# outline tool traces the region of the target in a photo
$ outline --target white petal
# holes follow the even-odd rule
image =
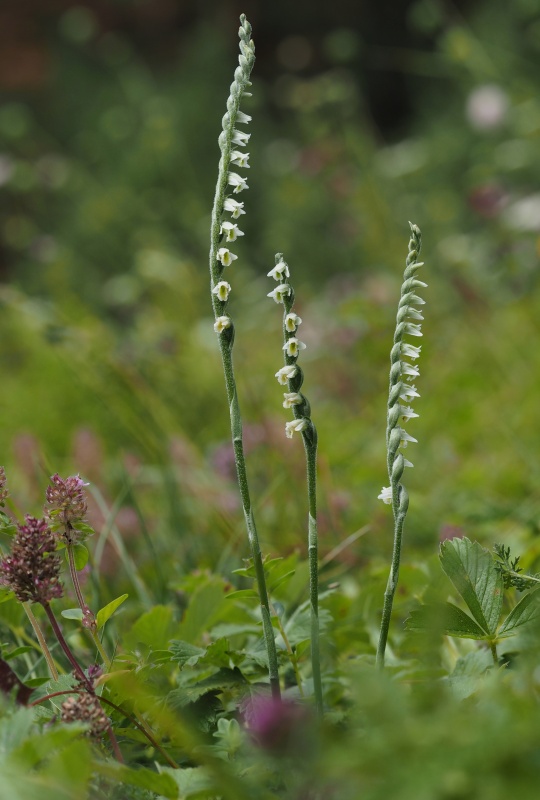
[[[383,487],[381,492],[378,496],[378,499],[382,500],[385,504],[392,504],[392,487]]]

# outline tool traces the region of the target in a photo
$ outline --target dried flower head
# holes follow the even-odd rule
[[[19,601],[46,604],[51,600],[62,596],[63,588],[59,578],[61,558],[56,552],[56,540],[45,519],[37,519],[27,515],[25,525],[19,525],[13,540],[11,554],[0,561],[0,584],[9,587],[15,594]]]
[[[65,526],[84,521],[87,511],[87,506],[84,489],[87,484],[77,475],[63,479],[56,473],[50,478],[51,482],[46,491],[47,504],[45,508],[46,515],[51,518],[58,517],[58,521]]]
[[[70,696],[67,700],[62,703],[61,720],[66,723],[81,722],[89,724],[89,729],[87,735],[94,738],[100,738],[106,733],[110,726],[110,722],[106,714],[104,713],[99,700],[96,695],[87,692]]]

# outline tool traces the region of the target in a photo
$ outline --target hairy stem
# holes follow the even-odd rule
[[[320,659],[318,590],[319,580],[318,553],[317,512],[316,498],[317,476],[317,436],[309,436],[303,433],[303,438],[306,455],[308,499],[308,553],[310,585],[311,635],[311,658],[315,700],[318,714],[323,716],[323,698]]]
[[[394,598],[398,583],[400,562],[401,558],[403,528],[406,514],[406,512],[400,515],[398,507],[398,513],[394,517],[394,537],[392,559],[390,572],[384,596],[384,601],[379,640],[376,659],[380,668],[384,667],[385,652],[386,648]]]

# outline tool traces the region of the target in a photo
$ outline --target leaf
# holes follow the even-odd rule
[[[496,633],[501,611],[503,596],[503,579],[495,564],[492,554],[483,548],[476,542],[472,542],[466,538],[456,538],[442,543],[440,554],[441,566],[464,600],[477,623],[487,635],[493,637]]]
[[[498,632],[498,638],[506,638],[514,635],[518,628],[536,618],[540,615],[540,587],[523,596],[506,618]]]
[[[211,632],[214,637],[218,638],[229,637],[237,635],[256,635],[260,634],[260,624],[254,624],[250,622],[244,623],[226,623],[220,624],[212,628]]]
[[[100,774],[118,782],[145,789],[152,791],[170,800],[177,800],[178,796],[178,787],[175,781],[170,775],[163,773],[159,774],[149,769],[143,767],[134,769],[122,764],[111,761],[106,762],[102,761],[94,761],[94,769]]]
[[[6,661],[12,660],[18,656],[28,652],[35,652],[35,648],[30,646],[23,646],[15,648],[13,651],[3,654]]]
[[[83,522],[79,521],[72,524],[72,528],[77,531],[86,535],[86,536],[93,535],[95,532],[91,526]]]
[[[2,511],[0,511],[0,533],[12,536],[17,533],[17,526],[9,516]]]
[[[3,603],[14,598],[14,594],[12,590],[6,587],[0,587],[0,603]]]
[[[79,543],[73,544],[73,553],[76,571],[82,571],[87,564],[89,559],[89,552],[85,545]]]
[[[461,701],[472,695],[478,689],[487,670],[493,667],[493,663],[490,651],[484,648],[473,651],[458,659],[452,673],[448,678],[448,682],[456,698]]]
[[[198,700],[200,697],[209,692],[218,692],[223,690],[232,686],[246,686],[247,682],[239,669],[222,668],[214,674],[207,678],[192,685],[181,687],[170,692],[167,699],[173,707],[182,708]]]
[[[189,604],[180,626],[179,638],[193,643],[199,640],[202,633],[206,631],[221,619],[230,611],[225,602],[225,585],[223,580],[214,576],[209,576],[205,583],[198,587],[191,596]]]
[[[302,604],[286,623],[284,627],[289,643],[293,646],[311,637],[311,612],[309,606]],[[328,610],[324,608],[319,608],[319,630],[322,635],[332,620],[332,616]]]
[[[130,596],[127,594],[123,594],[98,611],[96,618],[97,626],[98,630],[102,628],[115,612],[125,601]]]
[[[435,632],[461,638],[470,638],[480,640],[484,639],[488,636],[471,617],[452,603],[435,603],[424,605],[412,611],[406,622],[406,629],[412,632]]]
[[[182,666],[186,665],[191,666],[195,665],[200,658],[205,654],[206,650],[181,640],[173,640],[170,644],[170,650],[172,653],[172,660],[178,662]]]
[[[177,661],[182,666],[208,666],[229,667],[230,661],[229,652],[229,644],[228,640],[223,638],[212,643],[206,648],[199,648],[187,642],[176,640],[171,642],[170,650],[173,654],[172,660]]]
[[[3,754],[8,754],[15,748],[22,744],[29,735],[32,729],[33,721],[33,710],[29,708],[19,708],[11,713],[3,711],[4,715],[0,721],[0,752]]]
[[[143,614],[134,624],[131,629],[124,638],[124,643],[128,648],[135,649],[139,642],[154,650],[167,649],[171,638],[178,634],[178,626],[174,624],[173,616],[173,612],[170,607],[162,605],[157,605],[149,611]]]
[[[291,570],[281,576],[273,583],[269,586],[268,591],[270,593],[276,589],[282,584],[293,576],[295,575],[295,570]]]
[[[226,600],[245,598],[253,598],[257,600],[260,598],[256,590],[250,589],[245,589],[243,590],[237,590],[226,594],[225,597]]]
[[[61,612],[61,616],[67,619],[78,620],[82,620],[83,614],[82,609],[78,608],[74,608],[70,609],[66,609]]]
[[[202,792],[205,792],[204,797],[209,796],[205,793],[214,786],[211,777],[208,773],[206,767],[185,768],[176,770],[169,767],[159,766],[160,772],[171,776],[178,786],[182,800],[198,795]]]

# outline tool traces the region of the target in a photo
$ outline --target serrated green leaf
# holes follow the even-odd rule
[[[172,660],[177,661],[182,666],[206,666],[229,667],[230,663],[229,650],[229,643],[227,639],[220,639],[210,644],[207,648],[199,648],[187,642],[176,640],[171,642],[170,651],[173,653]]]
[[[503,579],[496,567],[493,556],[476,542],[472,542],[466,538],[457,538],[442,543],[440,553],[441,566],[462,597],[477,623],[487,635],[493,637],[496,633],[501,611],[503,596]]]
[[[96,618],[97,628],[101,629],[116,611],[125,601],[130,596],[127,594],[123,594],[112,601],[98,611]]]
[[[462,638],[470,638],[478,640],[486,639],[487,635],[471,617],[452,603],[435,603],[424,605],[412,611],[406,622],[406,629],[412,632],[437,632],[447,635]]]
[[[180,640],[173,640],[170,644],[170,650],[172,654],[172,660],[177,662],[182,666],[187,665],[192,666],[198,662],[196,661],[205,654],[206,650],[191,644],[191,643]]]
[[[515,635],[517,629],[540,616],[540,587],[523,596],[504,621],[498,632],[498,638],[506,638]]]
[[[76,571],[81,571],[85,567],[88,562],[89,558],[89,552],[85,545],[79,543],[73,544],[73,553]]]
[[[192,685],[179,688],[171,691],[168,696],[168,700],[174,708],[182,708],[196,701],[205,694],[209,692],[218,692],[233,686],[243,686],[247,685],[247,681],[238,668],[231,669],[227,668],[223,668],[207,678]]]
[[[61,616],[67,619],[76,620],[82,621],[83,613],[81,608],[71,608],[73,609],[68,609],[61,611]]]

